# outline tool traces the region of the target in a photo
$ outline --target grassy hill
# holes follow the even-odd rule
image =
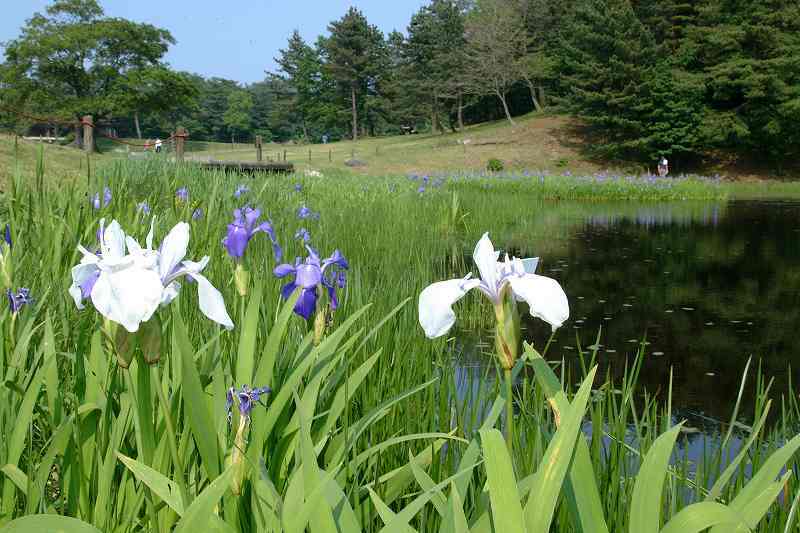
[[[582,140],[574,132],[573,123],[568,117],[530,114],[516,119],[514,127],[505,120],[466,127],[463,131],[455,133],[405,135],[321,144],[265,144],[263,150],[265,159],[286,159],[295,163],[297,170],[316,169],[324,172],[334,170],[363,175],[386,175],[435,173],[474,172],[484,170],[490,157],[500,159],[510,171],[541,171],[556,173],[590,174],[599,170],[616,169],[611,165],[589,160],[580,151]],[[0,184],[4,183],[17,167],[22,174],[34,175],[39,150],[43,150],[45,175],[58,179],[82,175],[86,168],[86,156],[77,149],[20,140],[16,149],[13,137],[0,134]],[[187,158],[196,160],[215,159],[256,161],[256,151],[252,144],[237,144],[197,141],[190,138],[187,145]],[[726,165],[704,169],[706,174],[720,173],[746,181],[771,177],[762,170],[749,169],[740,164],[731,163]],[[102,153],[92,156],[93,164],[98,165],[111,159],[128,157],[127,148],[104,140],[105,144],[101,146]],[[636,173],[647,171],[644,167],[628,164],[617,170]],[[353,157],[365,165],[354,168],[346,167],[344,162]],[[679,173],[685,169],[673,168],[673,173]]]
[[[292,161],[301,169],[310,168],[325,170],[332,167],[345,169],[344,160],[354,158],[367,164],[362,167],[354,168],[353,172],[370,175],[449,172],[465,170],[477,171],[484,169],[489,158],[501,159],[508,170],[545,170],[556,171],[569,170],[574,173],[594,172],[602,167],[581,157],[575,147],[578,139],[569,138],[569,120],[563,117],[527,115],[518,119],[514,127],[505,120],[468,127],[457,133],[403,135],[360,140],[356,142],[344,141],[326,144],[296,145],[291,144],[281,145],[270,144],[264,146],[265,157],[282,159],[285,151],[287,160]],[[207,149],[192,151],[192,156],[196,158],[255,160],[255,150],[251,146],[234,148],[215,144]]]

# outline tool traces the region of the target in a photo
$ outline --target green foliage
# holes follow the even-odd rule
[[[505,167],[503,161],[497,158],[490,158],[486,165],[486,169],[491,172],[498,172],[503,171]]]
[[[161,93],[135,102],[122,93],[142,82],[143,71],[152,81],[155,68],[161,68],[161,60],[174,40],[168,31],[146,24],[135,23],[124,19],[105,17],[102,9],[96,0],[59,0],[47,7],[45,14],[37,13],[27,22],[18,38],[8,42],[5,48],[6,63],[4,71],[13,78],[4,79],[30,107],[37,111],[72,118],[91,113],[98,120],[122,109],[126,112],[139,111],[138,105],[160,102],[166,97]],[[163,71],[155,71],[164,81]],[[164,89],[163,84],[150,87]],[[175,88],[173,82],[168,89]]]
[[[250,131],[252,109],[254,104],[251,96],[247,91],[240,90],[229,93],[227,100],[227,108],[222,119],[231,132],[232,136],[238,133],[245,133]]]
[[[637,18],[627,0],[588,0],[579,3],[564,41],[560,59],[564,86],[568,88],[566,99],[569,109],[598,131],[602,139],[593,147],[604,156],[626,159],[648,151],[643,140],[649,124],[649,118],[642,108],[645,82],[650,78],[655,58],[655,46],[650,36]]]
[[[364,16],[358,9],[351,7],[340,20],[331,22],[328,27],[330,36],[321,42],[326,60],[325,67],[337,84],[342,95],[350,101],[352,121],[352,138],[357,139],[359,130],[358,117],[359,106],[363,109],[366,98],[375,88],[379,78],[385,71],[387,60],[387,52],[383,35],[374,25],[370,25]]]

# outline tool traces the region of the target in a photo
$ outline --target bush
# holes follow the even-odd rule
[[[502,160],[496,158],[492,158],[488,160],[486,167],[488,171],[493,172],[499,172],[504,170],[504,164]]]

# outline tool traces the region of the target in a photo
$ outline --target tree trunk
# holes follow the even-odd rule
[[[440,128],[439,129],[438,114],[438,97],[434,94],[433,98],[431,118],[431,130],[434,134],[438,132]]]
[[[529,88],[530,94],[534,108],[537,112],[541,112],[542,108],[536,96],[536,89],[531,81],[526,81]]]
[[[464,130],[463,109],[463,96],[460,92],[458,95],[457,107],[458,121],[458,126],[459,130]]]
[[[358,120],[357,111],[356,94],[356,90],[355,83],[351,83],[351,92],[352,114],[352,139],[354,142],[357,141],[358,135]]]
[[[502,104],[506,117],[511,125],[516,125],[510,114],[508,107],[506,98],[505,93],[497,90],[496,94],[500,100]]]
[[[303,137],[306,142],[308,139],[307,124],[305,119],[303,116],[302,123]]]
[[[138,111],[137,110],[134,114],[134,120],[135,128],[137,133],[137,137],[140,141],[142,139],[142,135],[140,126],[139,115]]]

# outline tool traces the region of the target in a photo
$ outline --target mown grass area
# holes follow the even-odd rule
[[[672,413],[668,394],[652,397],[636,387],[639,366],[648,360],[633,357],[622,384],[591,378],[596,353],[547,364],[530,349],[518,360],[512,398],[506,397],[494,370],[491,347],[482,354],[490,364],[464,373],[458,333],[431,342],[418,325],[416,298],[427,284],[476,271],[469,254],[481,234],[488,230],[498,248],[547,259],[547,243],[572,229],[549,207],[542,190],[562,195],[570,177],[462,177],[451,179],[300,174],[262,179],[243,178],[152,160],[99,164],[87,180],[30,180],[19,174],[0,202],[0,221],[10,223],[13,248],[6,248],[2,282],[15,291],[27,287],[34,301],[13,312],[5,305],[0,312],[0,403],[1,525],[16,517],[46,513],[76,517],[100,531],[179,531],[212,524],[225,531],[446,531],[593,531],[644,531],[656,516],[679,532],[687,513],[729,530],[744,514],[750,530],[780,532],[797,508],[798,480],[781,472],[800,468],[794,457],[800,413],[794,393],[787,394],[777,425],[765,428],[769,391],[760,380],[753,420],[740,420],[733,404],[731,431],[697,463],[685,456],[688,443]],[[140,338],[141,351],[131,351],[131,338],[92,307],[80,311],[67,293],[80,242],[94,253],[100,219],[114,220],[143,245],[152,220],[140,207],[144,201],[155,220],[152,259],[176,222],[189,223],[188,259],[210,258],[203,274],[219,289],[235,325],[229,332],[208,320],[198,308],[198,283],[183,280],[179,298],[160,310]],[[345,287],[338,289],[339,306],[323,331],[293,313],[279,295],[284,282],[272,274],[278,262],[267,234],[255,234],[240,262],[229,257],[221,243],[235,207],[258,206],[271,222],[286,262],[309,255],[297,233],[303,227],[323,259],[338,248],[349,262]],[[479,294],[470,294],[456,305],[459,329],[473,332],[492,325],[493,309]],[[228,419],[226,390],[243,385],[272,388],[244,417],[235,402]],[[507,429],[500,416],[508,399],[515,405],[511,455],[498,431]],[[598,216],[618,214],[621,204],[589,203]],[[546,324],[529,321],[529,329],[546,334]],[[128,354],[134,358],[127,370],[116,364]],[[127,298],[135,299],[140,286],[127,287]],[[52,522],[39,522],[39,530],[55,529]],[[144,352],[159,362],[145,365]]]
[[[470,126],[460,132],[426,133],[336,142],[325,144],[296,145],[290,144],[264,144],[264,157],[276,159],[286,157],[302,170],[308,168],[326,170],[347,168],[343,163],[349,159],[356,159],[366,164],[350,171],[363,175],[398,175],[416,172],[421,173],[472,171],[485,169],[489,158],[501,159],[508,170],[553,172],[567,170],[577,174],[589,174],[602,169],[601,165],[588,161],[575,150],[578,140],[569,136],[569,121],[563,117],[527,115],[518,118],[516,126],[500,121]],[[255,148],[238,145],[235,149],[214,145],[205,150],[198,144],[199,150],[192,150],[192,156],[228,159],[255,160]],[[632,166],[625,170],[636,171],[636,167]]]

